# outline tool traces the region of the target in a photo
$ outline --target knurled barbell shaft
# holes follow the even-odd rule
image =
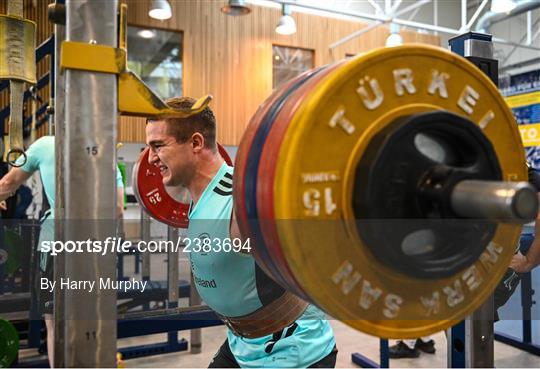
[[[526,223],[535,219],[538,212],[538,200],[537,193],[533,187],[527,182],[507,182],[491,181],[465,180],[458,183],[454,188],[451,195],[451,204],[453,209],[459,216],[478,219],[491,219],[504,222],[517,223]]]

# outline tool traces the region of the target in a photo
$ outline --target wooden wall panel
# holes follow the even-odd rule
[[[152,20],[147,14],[150,0],[128,0],[128,22],[133,25],[179,30],[184,32],[184,95],[196,97],[209,93],[215,96],[211,106],[218,120],[218,140],[225,145],[237,145],[249,120],[257,108],[272,91],[272,44],[313,49],[315,53],[315,65],[318,66],[341,59],[347,54],[357,54],[383,46],[388,35],[387,27],[382,26],[368,32],[332,50],[329,45],[362,28],[368,24],[293,12],[297,25],[297,34],[290,36],[282,36],[275,33],[274,29],[281,15],[281,10],[250,5],[253,11],[248,15],[237,17],[226,16],[219,10],[227,1],[171,1],[173,17],[166,21]],[[139,118],[122,117],[119,130],[119,139],[127,141],[144,141],[144,122]],[[405,42],[420,42],[439,45],[439,37],[405,30],[401,32]]]
[[[54,26],[48,21],[47,14],[47,10],[48,4],[54,2],[54,0],[24,0],[24,14],[25,18],[29,19],[37,23],[36,45],[38,45],[48,38],[52,32]],[[6,14],[7,10],[7,0],[0,0],[0,14]]]
[[[341,59],[347,54],[357,54],[383,46],[388,35],[388,27],[380,26],[332,50],[329,45],[366,26],[366,23],[342,20],[301,13],[293,13],[297,26],[297,34],[290,36],[282,36],[275,33],[274,29],[281,15],[281,10],[250,5],[253,11],[248,15],[239,17],[226,16],[220,10],[227,0],[170,0],[174,17],[166,21],[153,20],[147,15],[150,0],[121,0],[128,4],[128,24],[183,31],[184,47],[183,90],[185,95],[196,97],[209,93],[215,96],[211,106],[218,120],[218,140],[225,145],[237,145],[249,120],[257,108],[272,91],[272,44],[311,49],[315,51],[315,65],[318,66]],[[47,19],[47,5],[54,0],[25,0],[25,17],[36,21],[38,25],[37,46],[52,33],[52,25]],[[119,141],[144,142],[144,118],[120,117],[119,122]],[[406,42],[420,42],[439,45],[439,37],[403,30],[401,34]],[[0,13],[5,13],[6,0],[0,0]],[[42,72],[48,68],[47,61],[37,68]],[[0,107],[7,95],[3,93],[0,97]],[[43,94],[41,99],[48,99],[48,94]]]
[[[37,23],[36,32],[36,48],[47,39],[49,38],[53,31],[53,24],[47,20],[47,10],[48,4],[54,2],[54,0],[24,0],[24,17]],[[37,64],[36,72],[38,78],[49,71],[50,67],[49,57],[45,57],[42,61]],[[0,111],[9,104],[9,95],[7,90],[0,92]],[[37,93],[43,102],[48,101],[50,97],[49,88],[44,88]],[[7,10],[7,0],[0,0],[0,14],[6,14]],[[31,108],[29,101],[24,105],[25,115],[29,113]],[[37,137],[39,137],[48,131],[47,127],[37,131]],[[7,133],[8,119],[6,119],[5,122],[4,133]],[[39,102],[38,107],[42,104]]]

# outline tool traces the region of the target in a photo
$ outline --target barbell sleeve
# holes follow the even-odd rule
[[[456,185],[452,191],[451,196],[451,206],[455,213],[462,217],[480,219],[491,219],[504,222],[519,223],[528,223],[536,218],[538,211],[538,200],[537,193],[533,186],[527,182],[503,182],[495,181],[463,180]]]

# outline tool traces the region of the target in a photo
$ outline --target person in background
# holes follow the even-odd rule
[[[394,359],[405,358],[415,358],[419,357],[422,352],[424,353],[433,354],[436,352],[435,344],[434,340],[430,337],[423,337],[421,338],[405,340],[400,340],[390,347],[389,348],[389,357]]]
[[[30,178],[34,172],[39,171],[45,194],[50,207],[43,216],[38,245],[38,249],[43,241],[54,241],[54,223],[55,191],[55,141],[54,136],[43,136],[32,143],[26,152],[27,159],[25,163],[19,167],[12,167],[0,180],[0,204],[14,195],[18,188]],[[40,310],[43,314],[47,330],[47,348],[50,367],[53,367],[54,360],[53,356],[54,332],[53,309],[53,293],[46,289],[40,289],[39,302]],[[54,279],[52,256],[48,253],[40,252],[39,273],[37,280],[41,278]],[[116,213],[119,218],[123,212],[123,181],[119,170],[116,166],[116,176],[117,194],[120,200],[117,202]],[[23,157],[18,159],[17,164],[23,164]]]

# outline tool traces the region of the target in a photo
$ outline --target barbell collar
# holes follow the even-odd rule
[[[468,218],[497,220],[508,223],[528,223],[536,218],[538,211],[538,200],[537,193],[531,184],[527,182],[511,182],[468,180],[464,180],[456,184],[452,191],[451,198],[451,205],[454,212],[460,216]]]

